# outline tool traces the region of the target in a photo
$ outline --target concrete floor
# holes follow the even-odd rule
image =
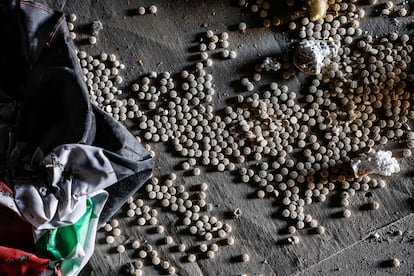
[[[239,275],[245,273],[254,275],[414,275],[414,231],[413,200],[414,185],[412,176],[413,160],[402,161],[402,174],[389,180],[386,188],[371,191],[381,205],[380,210],[366,211],[361,208],[366,201],[363,191],[357,194],[350,205],[353,216],[347,219],[339,219],[334,216],[340,209],[329,201],[310,205],[309,211],[327,228],[324,235],[313,235],[304,230],[299,232],[300,242],[297,246],[283,243],[288,236],[282,232],[287,223],[277,215],[278,204],[271,199],[255,199],[250,196],[255,190],[249,185],[238,183],[230,172],[218,173],[202,167],[201,176],[187,176],[178,168],[183,159],[170,151],[167,145],[159,143],[152,145],[156,153],[157,168],[155,174],[161,176],[174,171],[179,176],[177,181],[189,188],[205,181],[211,185],[206,199],[216,207],[209,213],[232,225],[235,245],[222,247],[214,259],[202,259],[195,263],[182,262],[185,255],[174,251],[171,246],[160,245],[159,241],[167,235],[171,235],[176,243],[182,242],[194,246],[201,242],[183,232],[176,214],[160,211],[159,223],[166,227],[166,234],[153,234],[151,226],[136,227],[125,215],[125,210],[121,210],[117,216],[121,223],[123,231],[120,242],[140,238],[154,244],[162,257],[170,261],[177,269],[178,275]],[[197,37],[209,29],[219,33],[227,30],[230,34],[230,47],[237,50],[238,56],[232,60],[215,59],[211,70],[217,94],[214,100],[217,110],[232,102],[239,92],[237,84],[240,78],[254,73],[254,64],[259,63],[266,56],[280,56],[289,45],[290,39],[286,33],[260,27],[260,20],[238,7],[231,1],[208,0],[138,1],[84,0],[50,4],[67,13],[77,13],[79,24],[86,24],[99,18],[105,26],[95,46],[79,46],[91,54],[116,53],[127,67],[124,73],[126,88],[130,81],[138,79],[151,71],[167,71],[177,73],[195,63],[196,55]],[[105,233],[100,230],[97,237],[95,253],[83,275],[118,275],[120,267],[137,258],[130,250],[122,254],[115,253],[114,246],[105,244]],[[382,18],[375,17],[362,23],[370,33],[384,35],[390,28]],[[158,7],[157,15],[131,16],[131,11],[139,6],[147,7],[154,4]],[[302,73],[287,83],[294,88],[300,88],[306,77]],[[396,257],[403,263],[397,268],[388,268],[384,261]],[[144,275],[157,275],[163,273],[147,263],[144,268]],[[279,76],[270,73],[263,75],[262,85],[278,80]],[[249,253],[251,260],[247,263],[239,262],[236,257],[243,253]],[[249,26],[245,33],[238,32],[235,28],[242,20]],[[238,208],[243,212],[239,219],[233,219],[230,214]],[[136,196],[146,198],[144,191]],[[143,61],[142,65],[136,64],[139,59]],[[149,205],[154,204],[149,200],[145,200]]]

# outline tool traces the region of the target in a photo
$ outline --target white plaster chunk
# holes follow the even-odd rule
[[[329,40],[302,40],[296,48],[294,56],[294,63],[297,68],[303,72],[309,74],[320,74],[322,69],[324,66],[323,62],[325,58],[330,58],[336,56],[339,48],[339,46],[336,42]]]
[[[357,177],[369,174],[377,174],[387,176],[389,176],[400,171],[400,167],[398,162],[396,158],[392,157],[392,151],[385,151],[381,150],[369,155],[365,155],[351,160],[351,165],[354,172]]]

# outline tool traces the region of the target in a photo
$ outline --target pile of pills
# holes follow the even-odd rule
[[[123,83],[123,78],[120,74],[120,71],[124,70],[125,66],[119,61],[115,54],[109,54],[103,53],[95,57],[91,55],[88,55],[86,51],[78,51],[78,55],[86,83],[90,96],[91,102],[104,110],[108,113],[113,114],[113,116],[122,121],[126,119],[127,110],[120,110],[122,109],[126,109],[127,103],[116,99],[116,96],[122,94],[122,90],[117,88]]]
[[[155,233],[164,235],[163,242],[160,246],[166,245],[175,247],[177,252],[184,254],[185,259],[189,262],[195,262],[199,259],[213,259],[219,252],[221,246],[232,245],[235,243],[234,239],[231,235],[232,231],[231,225],[223,222],[214,216],[210,215],[213,210],[213,205],[207,202],[207,192],[210,184],[204,182],[193,186],[198,188],[190,191],[182,184],[178,183],[177,177],[175,173],[171,173],[166,176],[164,181],[160,182],[159,178],[152,177],[150,181],[145,187],[145,192],[136,199],[132,197],[128,199],[127,206],[126,217],[136,220],[136,225],[140,227],[150,226],[155,228]],[[139,257],[137,259],[149,260],[153,266],[161,268],[169,274],[173,274],[177,271],[166,258],[160,258],[155,245],[151,245],[148,241],[137,240],[133,240],[130,245],[132,251],[131,258]],[[166,229],[157,218],[159,212],[170,212],[176,214],[180,226],[186,229],[187,233],[195,237],[193,241],[188,240],[190,244],[177,243],[167,232],[171,231]],[[106,224],[103,228],[106,233],[105,241],[119,253],[123,253],[127,251],[126,245],[123,241],[119,220],[113,219]],[[128,271],[134,271],[134,273],[143,273],[142,261],[136,261],[134,268],[127,264]],[[198,252],[193,251],[194,244],[197,244]]]
[[[195,64],[192,71],[181,71],[179,80],[172,80],[170,74],[154,79],[145,76],[139,84],[132,85],[138,92],[138,99],[146,108],[139,119],[144,138],[151,142],[171,141],[176,151],[189,159],[181,164],[184,170],[191,170],[193,175],[198,175],[202,172],[198,166],[213,166],[219,171],[238,169],[242,183],[257,183],[257,198],[277,197],[281,199],[282,205],[281,217],[286,218],[295,229],[314,228],[316,233],[322,234],[318,220],[306,212],[306,206],[315,202],[324,202],[333,190],[342,190],[343,197],[339,204],[345,208],[349,206],[350,198],[359,190],[366,191],[372,188],[385,186],[385,180],[368,176],[356,177],[347,171],[347,164],[353,158],[371,151],[393,139],[403,139],[406,143],[405,156],[409,157],[414,144],[408,121],[414,118],[414,114],[410,101],[410,92],[405,89],[412,78],[404,71],[411,59],[412,47],[408,36],[391,33],[389,37],[375,40],[369,35],[364,35],[358,20],[364,17],[364,9],[356,9],[356,3],[352,2],[347,5],[331,5],[337,15],[329,14],[313,22],[306,15],[294,23],[301,28],[290,28],[301,39],[331,39],[340,43],[336,55],[325,58],[321,72],[314,76],[303,100],[297,100],[298,91],[290,91],[287,85],[279,85],[276,81],[261,87],[261,71],[254,74],[251,79],[246,77],[240,80],[245,91],[235,98],[237,104],[225,108],[223,113],[215,110],[214,102],[215,92],[213,75],[205,70],[213,65],[207,52],[216,50],[216,45],[221,39],[209,29],[199,46],[201,60]],[[290,57],[283,59],[284,78],[288,79],[298,73]],[[222,44],[228,37],[228,33],[221,33]],[[351,212],[345,209],[342,216],[349,217]],[[381,93],[386,88],[390,93]],[[376,210],[375,204],[370,209]]]
[[[124,79],[121,73],[126,67],[115,54],[103,52],[97,55],[90,55],[87,51],[83,50],[77,50],[77,54],[88,90],[91,103],[99,107],[120,122],[124,122],[128,119],[133,119],[141,116],[141,112],[134,98],[121,98],[122,91],[119,87],[123,86]],[[95,44],[100,31],[102,30],[102,23],[98,20],[91,22],[91,34],[88,38],[90,44]],[[74,14],[70,14],[67,20],[68,27],[71,32],[72,38],[76,38],[75,22],[78,17]]]
[[[92,102],[121,122],[130,120],[139,126],[141,140],[150,143],[171,143],[174,150],[184,158],[181,168],[195,176],[201,176],[204,166],[220,171],[237,171],[236,181],[254,186],[257,199],[277,198],[280,203],[279,217],[286,220],[286,243],[294,245],[300,242],[299,230],[308,229],[310,234],[323,235],[328,231],[308,209],[309,205],[325,202],[334,191],[340,195],[336,206],[341,207],[340,216],[346,219],[352,216],[351,208],[352,199],[358,191],[367,192],[386,187],[386,178],[368,175],[355,175],[349,166],[350,160],[389,146],[391,141],[403,148],[394,151],[406,158],[411,158],[414,145],[414,135],[410,123],[414,118],[412,89],[414,76],[409,70],[414,54],[411,36],[394,31],[383,37],[377,37],[364,31],[360,23],[365,17],[365,11],[356,0],[310,1],[309,10],[292,11],[291,15],[283,18],[272,18],[269,1],[254,1],[238,0],[239,5],[262,18],[264,27],[283,28],[293,40],[280,59],[272,57],[257,65],[255,74],[240,79],[241,91],[231,100],[235,103],[221,110],[217,109],[217,95],[214,76],[214,64],[238,57],[237,52],[231,49],[231,32],[215,32],[208,29],[197,43],[199,59],[191,67],[176,74],[172,72],[150,72],[129,85],[129,91],[124,99],[118,98],[122,93],[118,86],[124,82],[118,71],[125,69],[115,55],[89,56],[84,50],[78,53]],[[209,184],[201,183],[197,191],[180,182],[174,172],[164,178],[153,177],[146,186],[141,198],[129,200],[126,216],[134,221],[136,227],[153,226],[157,234],[164,235],[163,244],[175,246],[191,264],[203,258],[212,259],[218,254],[221,245],[233,245],[236,240],[231,236],[232,226],[210,215],[214,205],[206,201]],[[294,48],[303,40],[316,41],[328,41],[338,46],[332,54],[325,57],[317,71],[299,71],[294,62]],[[197,252],[189,250],[190,245],[176,242],[159,219],[159,212],[169,212],[177,215],[180,226],[198,239]],[[149,258],[150,262],[172,274],[177,270],[164,258],[160,258],[153,246],[141,241],[133,241],[132,248],[141,259]],[[106,241],[120,253],[126,252],[124,245],[117,244],[123,233],[114,220],[104,227],[107,232]],[[391,1],[387,1],[381,14],[395,17],[407,15],[407,10],[400,6],[397,10]],[[286,83],[299,74],[306,74],[308,85],[300,90],[290,88]],[[281,69],[283,81],[266,82],[263,76]],[[382,205],[372,196],[364,208],[374,212]],[[248,25],[241,21],[237,27],[241,35],[247,33]],[[138,14],[156,13],[157,9],[139,7]],[[249,263],[250,256],[243,253],[238,260]],[[74,30],[73,23],[77,18],[72,16],[68,24],[70,30]],[[142,261],[135,266],[136,271],[142,271]],[[287,0],[286,7],[293,7],[294,1]],[[220,53],[221,61],[212,61]]]

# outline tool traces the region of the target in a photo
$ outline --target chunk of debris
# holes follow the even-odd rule
[[[92,36],[96,36],[95,37],[99,35],[100,31],[103,30],[103,25],[101,21],[99,20],[94,20],[91,24],[91,32]]]
[[[309,10],[310,20],[313,21],[314,21],[325,18],[327,11],[329,7],[328,0],[308,0],[307,2]]]
[[[325,58],[330,58],[336,56],[338,52],[339,46],[335,41],[327,40],[302,40],[296,48],[293,61],[296,67],[300,70],[305,73],[314,75],[316,74],[320,74],[321,70],[324,65],[323,62]]]
[[[368,237],[375,240],[379,240],[380,238],[380,234],[377,232],[373,233]]]
[[[266,57],[263,61],[262,65],[261,63],[261,68],[267,71],[278,71],[281,67],[281,65],[279,61],[275,58],[270,57]]]
[[[354,172],[354,174],[358,177],[370,174],[377,174],[387,176],[389,176],[400,171],[400,167],[398,162],[396,158],[392,157],[392,151],[387,151],[380,150],[370,155],[364,155],[360,157],[355,158],[351,160],[351,166]]]
[[[241,217],[242,213],[240,209],[241,208],[238,208],[234,210],[233,215],[235,219],[239,219]]]

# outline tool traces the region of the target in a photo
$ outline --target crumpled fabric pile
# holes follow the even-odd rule
[[[77,275],[89,260],[93,253],[97,229],[112,217],[132,194],[136,192],[151,175],[154,163],[149,153],[124,126],[96,107],[90,104],[86,85],[66,23],[64,14],[32,1],[3,0],[0,4],[0,34],[2,38],[0,65],[3,69],[0,75],[0,275]]]

